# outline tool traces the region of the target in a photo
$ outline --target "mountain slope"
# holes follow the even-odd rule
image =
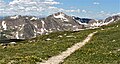
[[[66,61],[61,64],[119,64],[120,62],[120,56],[119,58],[120,54],[120,38],[119,40],[120,36],[120,21],[119,19],[118,23],[116,23],[112,25],[102,27],[102,30],[98,30],[100,31],[92,38],[92,40],[81,49],[77,51],[65,60]]]
[[[72,46],[72,45],[81,41],[85,38],[86,38],[88,34],[93,32],[97,30],[83,30],[85,31],[75,32],[61,32],[51,33],[48,35],[43,35],[39,36],[36,38],[35,38],[21,42],[17,42],[17,43],[18,44],[14,45],[11,44],[6,47],[8,48],[2,48],[4,47],[0,46],[0,52],[1,50],[0,57],[0,64],[5,64],[9,63],[18,64],[35,64],[36,62],[40,62],[46,60],[52,56],[57,55],[63,51],[64,51],[68,48]]]

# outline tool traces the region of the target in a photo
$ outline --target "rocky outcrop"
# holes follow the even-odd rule
[[[120,20],[120,15],[114,15],[116,16],[111,16],[105,19],[104,22],[105,23],[110,22],[113,23],[111,22],[115,22],[119,20]]]

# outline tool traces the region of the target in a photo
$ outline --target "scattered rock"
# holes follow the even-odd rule
[[[45,33],[45,35],[49,35],[49,33]]]
[[[1,43],[0,45],[3,46],[7,46],[9,44],[5,43]]]
[[[65,51],[64,51],[57,55],[52,57],[50,56],[48,57],[50,57],[47,61],[39,62],[35,63],[38,64],[59,64],[65,60],[63,59],[66,59],[68,57],[77,50],[81,48],[83,46],[88,42],[89,42],[93,35],[97,33],[97,32],[98,31],[94,32],[88,35],[88,37],[86,37],[86,39],[81,42],[77,43],[71,47],[69,48]]]
[[[69,38],[70,37],[75,37],[72,35],[68,35],[70,36],[65,36]]]
[[[102,29],[100,30],[104,30],[106,29]]]
[[[66,36],[68,34],[63,34]]]
[[[13,64],[17,62],[15,60],[11,60],[8,64]]]
[[[119,51],[120,51],[120,49],[116,50]]]
[[[36,42],[36,40],[31,40],[28,42],[33,43],[31,42]]]
[[[17,43],[15,42],[10,42],[10,44],[15,45]]]
[[[115,27],[120,27],[118,25]]]
[[[52,39],[48,38],[45,40],[49,41]]]
[[[117,41],[115,40],[111,41],[113,42]]]
[[[60,35],[58,37],[62,38],[64,36]]]
[[[7,48],[7,46],[3,46],[3,49]]]
[[[2,44],[0,44],[2,46],[4,46],[3,42]]]

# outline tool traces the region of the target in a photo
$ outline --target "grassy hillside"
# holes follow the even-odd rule
[[[102,27],[106,29],[104,30],[99,30],[99,31],[92,39],[92,40],[81,49],[77,51],[65,60],[62,64],[120,64],[120,20],[119,23],[118,23],[111,25],[110,25],[106,27],[107,26]]]
[[[35,64],[35,62],[40,62],[46,60],[50,57],[56,55],[65,50],[69,47],[70,47],[74,44],[81,41],[86,37],[87,37],[88,34],[96,30],[84,30],[86,31],[74,32],[62,32],[52,33],[48,35],[43,35],[33,39],[24,41],[22,42],[18,42],[18,44],[14,46],[15,45],[10,45],[6,47],[8,48],[3,49],[2,45],[1,47],[0,45],[0,64],[5,64],[9,63],[18,64]]]

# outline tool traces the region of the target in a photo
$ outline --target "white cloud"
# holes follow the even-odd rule
[[[10,4],[4,4],[6,3],[2,0],[0,0],[0,6],[1,4],[0,9],[0,15],[35,15],[35,16],[39,15],[37,16],[42,15],[47,15],[52,14],[58,12],[59,12],[73,13],[74,12],[79,13],[80,11],[80,9],[71,9],[65,10],[67,9],[60,8],[53,6],[56,5],[60,4],[62,3],[52,0],[14,0],[9,3]]]
[[[112,15],[112,13],[105,11],[101,11],[97,12],[94,16],[95,18],[99,18],[104,19]]]
[[[120,12],[112,14],[112,16],[116,15],[120,15]]]
[[[43,3],[52,5],[57,4],[61,4],[58,2],[54,2],[51,1],[47,2],[43,2]]]
[[[80,11],[80,9],[71,9],[65,10],[67,9],[60,8],[53,6],[56,5],[60,4],[62,3],[52,0],[14,0],[9,3],[10,4],[4,4],[6,3],[2,0],[0,0],[0,6],[1,4],[0,9],[0,15],[35,15],[35,16],[39,15],[37,16],[42,15],[47,15],[52,14],[58,12],[73,13],[74,12],[79,13]]]
[[[43,15],[47,13],[48,10],[52,10],[52,7],[57,4],[60,4],[60,2],[57,2],[53,0],[14,0],[9,3],[10,4],[4,4],[6,3],[2,0],[0,0],[0,15],[38,15],[43,14]],[[51,12],[52,14],[52,11]]]
[[[53,0],[44,0],[47,1],[55,1]]]
[[[82,10],[83,13],[87,13],[87,11],[86,10]]]
[[[101,3],[97,2],[93,2],[94,5],[99,5]]]
[[[42,15],[47,15],[52,14],[58,12],[64,12],[70,14],[68,15],[73,15],[85,17],[100,18],[104,18],[109,16],[113,14],[111,13],[110,13],[103,11],[99,11],[98,13],[94,12],[91,12],[87,10],[82,10],[78,9],[73,6],[74,7],[70,7],[70,9],[67,9],[59,8],[53,5],[61,5],[61,3],[54,0],[14,0],[12,1],[8,4],[3,1],[5,0],[0,0],[0,16],[11,15],[33,15],[37,16]],[[92,3],[96,5],[101,4],[97,2],[96,2]],[[120,13],[116,13],[119,14],[120,14]]]
[[[100,11],[100,13],[106,13],[104,11]]]
[[[4,7],[5,6],[5,2],[2,0],[0,0],[0,7]]]
[[[74,9],[70,9],[72,10],[64,10],[64,12],[74,12],[79,13],[80,11],[80,9],[75,9],[77,10]]]

